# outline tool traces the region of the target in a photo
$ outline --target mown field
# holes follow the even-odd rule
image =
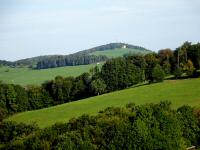
[[[152,103],[156,103],[162,100],[167,100],[172,102],[172,107],[176,108],[180,106],[188,104],[189,105],[199,107],[200,105],[200,77],[195,79],[175,80],[167,80],[162,83],[151,84],[149,85],[144,85],[123,90],[102,95],[81,100],[52,107],[39,110],[19,113],[7,119],[9,120],[27,123],[36,122],[41,128],[46,127],[51,125],[57,122],[67,122],[70,118],[79,116],[85,114],[95,115],[101,110],[107,107],[112,106],[124,106],[129,103],[132,102],[136,104]]]
[[[56,68],[45,69],[39,70],[34,70],[29,68],[23,67],[25,68],[18,68],[4,67],[0,67],[0,81],[2,81],[6,83],[11,83],[23,85],[35,84],[38,85],[44,82],[44,81],[53,79],[57,76],[59,75],[64,77],[71,76],[77,76],[83,73],[84,72],[88,72],[90,69],[91,68],[95,66],[97,64],[91,64],[89,65],[71,66],[62,67]]]
[[[125,48],[117,48],[115,49],[103,51],[97,51],[89,54],[98,56],[100,55],[104,55],[110,58],[119,57],[124,55],[127,54],[131,53],[132,54],[141,54],[139,53],[144,54],[150,53],[150,51],[146,51],[137,49]]]

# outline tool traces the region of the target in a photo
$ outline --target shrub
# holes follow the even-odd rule
[[[181,67],[177,66],[176,66],[174,71],[174,75],[176,79],[181,77],[182,73],[182,71]]]
[[[188,76],[192,76],[195,70],[193,63],[191,60],[187,60],[189,61],[184,65],[184,69],[186,73]]]
[[[153,81],[156,82],[162,82],[164,80],[165,74],[162,68],[158,63],[153,69],[152,73]]]

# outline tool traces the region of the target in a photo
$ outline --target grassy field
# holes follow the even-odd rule
[[[93,55],[92,54],[97,56],[101,55],[105,55],[110,58],[119,57],[124,55],[125,54],[131,53],[132,54],[137,54],[141,53],[142,54],[146,54],[150,52],[151,51],[145,51],[136,49],[124,48],[118,48],[113,50],[99,51],[97,51],[89,54]]]
[[[51,125],[57,122],[67,122],[70,118],[79,116],[83,114],[88,114],[92,115],[96,114],[101,110],[109,106],[124,106],[128,103],[133,102],[137,104],[141,104],[154,102],[154,103],[158,102],[162,100],[168,100],[172,102],[172,107],[176,108],[185,104],[193,106],[200,106],[200,78],[195,79],[175,80],[167,80],[162,83],[159,83],[134,87],[127,89],[98,96],[74,102],[64,104],[44,109],[33,111],[26,112],[17,114],[9,118],[8,120],[27,123],[34,122],[38,123],[40,127],[46,127]]]
[[[64,77],[71,76],[77,76],[83,73],[84,72],[88,72],[90,68],[94,67],[97,64],[92,64],[88,65],[72,66],[71,66],[55,68],[45,69],[39,70],[35,70],[27,68],[16,68],[4,67],[0,67],[0,80],[6,83],[11,83],[23,85],[36,84],[38,85],[44,82],[44,81],[53,79],[57,76],[59,75]]]
[[[91,64],[89,65],[71,66],[55,68],[46,69],[38,70],[34,70],[29,68],[23,67],[25,68],[16,68],[4,67],[0,67],[0,81],[2,81],[6,83],[11,83],[23,85],[27,85],[32,84],[39,85],[44,82],[44,81],[53,79],[57,76],[59,75],[64,77],[71,76],[77,76],[84,72],[88,72],[90,68],[94,67],[97,64]],[[133,53],[137,54],[140,53],[145,54],[150,52],[148,51],[143,51],[143,50],[124,48],[126,49],[121,48],[121,49],[108,50],[104,51],[97,51],[90,54],[99,55],[105,55],[109,57],[110,58],[115,57],[119,57],[124,55],[125,54],[129,53],[133,54]]]

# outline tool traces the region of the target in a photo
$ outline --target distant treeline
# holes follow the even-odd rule
[[[3,66],[18,67],[29,66],[27,67],[34,68],[37,64],[38,62],[43,60],[46,59],[50,58],[51,57],[56,57],[59,55],[48,55],[44,56],[38,56],[36,57],[23,59],[12,62],[10,61],[0,60],[0,67],[1,65]]]
[[[100,62],[102,62],[108,60],[108,57],[104,56],[98,56],[86,54],[76,53],[77,54],[65,55],[56,55],[42,56],[31,58],[24,59],[13,62],[10,61],[0,60],[0,66],[20,67],[28,66],[29,68],[36,69],[43,69],[60,67],[67,66],[87,65],[90,64]]]
[[[142,47],[123,43],[111,43],[109,44],[108,44],[96,47],[86,50],[81,51],[73,54],[67,55],[51,55],[41,56],[30,58],[20,60],[12,62],[10,61],[0,60],[0,65],[15,67],[27,66],[34,69],[43,69],[59,67],[64,66],[86,65],[88,64],[100,62],[108,60],[109,59],[105,56],[99,56],[91,55],[90,53],[97,51],[101,51],[114,49],[117,48],[122,48],[123,46],[127,46],[125,47],[128,48],[138,49],[142,51],[148,51],[148,50]]]
[[[92,55],[80,54],[76,53],[78,54],[73,54],[65,56],[53,56],[38,62],[36,66],[36,69],[42,69],[53,68],[65,66],[69,66],[84,65],[100,62],[108,60],[109,59],[105,56],[98,56]]]
[[[86,54],[78,53],[74,54],[68,55],[57,55],[41,56],[32,58],[24,59],[13,62],[10,61],[0,60],[0,66],[20,67],[28,66],[29,68],[36,69],[43,69],[60,67],[64,66],[68,66],[85,65],[100,62],[102,62],[107,60],[109,59],[105,56],[98,56]]]
[[[64,150],[99,150],[103,149],[110,150],[117,149],[121,150],[125,149],[138,150],[184,150],[188,147],[195,145],[197,149],[200,147],[200,109],[192,108],[189,106],[183,106],[175,110],[170,107],[170,102],[164,101],[157,104],[148,104],[136,106],[136,105],[132,103],[123,108],[117,107],[110,107],[100,112],[95,116],[84,115],[78,118],[73,118],[67,123],[58,123],[50,127],[43,129],[39,129],[36,124],[27,125],[22,123],[6,122],[0,122],[0,149],[7,150],[11,150],[15,149],[20,150],[42,149],[49,150],[57,150],[55,149]]]
[[[89,73],[84,73],[77,77],[65,77],[57,76],[54,80],[48,81],[44,83],[40,86],[34,86],[22,87],[18,85],[0,83],[0,118],[4,118],[8,114],[29,110],[38,109],[69,102],[74,101],[92,96],[110,92],[113,91],[123,89],[142,82],[147,81],[150,83],[155,82],[159,82],[163,81],[165,76],[168,75],[174,74],[176,78],[180,78],[184,72],[188,77],[197,77],[198,75],[197,69],[200,69],[200,43],[192,45],[187,42],[181,46],[174,51],[167,49],[160,50],[158,53],[151,53],[144,55],[136,55],[111,59],[104,63],[101,69],[97,66],[91,69]]]

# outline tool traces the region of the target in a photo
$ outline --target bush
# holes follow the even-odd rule
[[[99,95],[105,92],[106,88],[106,86],[105,82],[101,79],[95,79],[97,80],[93,80],[90,85],[91,92],[95,95]]]
[[[186,73],[188,76],[192,76],[195,70],[193,63],[191,60],[187,60],[189,61],[184,65],[184,69]]]
[[[174,75],[176,79],[180,78],[183,72],[182,71],[181,67],[177,66],[176,66],[174,71]]]
[[[162,82],[164,80],[165,74],[162,68],[158,63],[153,69],[152,73],[153,81],[156,82]]]

